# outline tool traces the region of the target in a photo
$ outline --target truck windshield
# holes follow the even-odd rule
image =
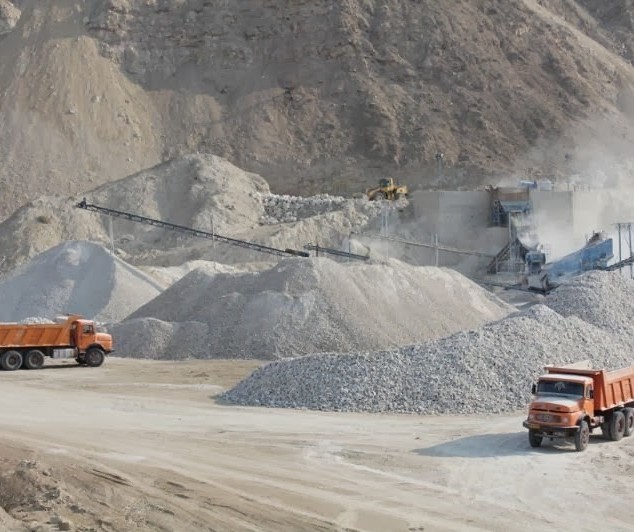
[[[538,382],[537,391],[537,395],[570,395],[582,397],[584,394],[584,386],[582,383],[563,381],[552,381],[542,380]]]

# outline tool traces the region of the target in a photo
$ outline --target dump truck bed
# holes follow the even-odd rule
[[[62,324],[29,324],[7,323],[0,323],[0,347],[25,347],[30,346],[66,347],[71,345],[71,324],[67,322]]]
[[[588,369],[561,368],[549,367],[545,368],[548,374],[557,374],[576,375],[590,377],[593,379],[595,410],[599,412],[609,410],[614,408],[634,401],[634,366],[612,371]]]

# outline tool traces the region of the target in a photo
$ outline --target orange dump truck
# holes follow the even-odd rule
[[[32,369],[40,369],[44,363],[45,357],[62,358],[74,357],[78,363],[93,367],[100,366],[104,361],[106,354],[112,352],[112,338],[109,334],[97,332],[93,321],[82,319],[80,315],[68,316],[62,323],[41,324],[0,323],[0,368],[10,371],[21,368]]]
[[[539,447],[545,437],[551,440],[573,438],[577,452],[585,450],[589,441],[590,433],[597,428],[601,428],[603,434],[607,439],[617,441],[634,433],[634,366],[613,371],[589,369],[545,367],[546,373],[539,378],[532,391],[535,396],[529,407],[528,418],[522,423],[528,430],[529,443],[533,447]]]

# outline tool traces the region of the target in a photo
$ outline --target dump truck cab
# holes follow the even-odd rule
[[[549,373],[540,377],[537,382],[532,388],[534,398],[530,405],[527,419],[524,423],[525,427],[529,429],[529,441],[532,447],[539,447],[544,437],[552,440],[570,438],[579,439],[578,445],[582,451],[587,445],[589,438],[590,428],[596,425],[594,417],[594,380],[589,376],[560,373]],[[583,434],[579,434],[583,423]]]
[[[72,343],[77,349],[80,355],[85,353],[92,348],[96,348],[100,349],[106,353],[112,352],[112,338],[110,334],[97,332],[95,324],[93,321],[82,319],[76,319],[71,326],[71,336]]]
[[[568,426],[575,430],[580,416],[587,412],[594,412],[593,397],[593,381],[590,377],[561,374],[549,374],[539,378],[538,382],[533,388],[535,398],[530,406],[528,421],[539,422],[547,425],[555,425],[560,428]]]

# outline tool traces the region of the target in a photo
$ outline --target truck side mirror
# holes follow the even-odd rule
[[[536,393],[536,386],[534,383],[531,388],[531,392],[534,396]]]

